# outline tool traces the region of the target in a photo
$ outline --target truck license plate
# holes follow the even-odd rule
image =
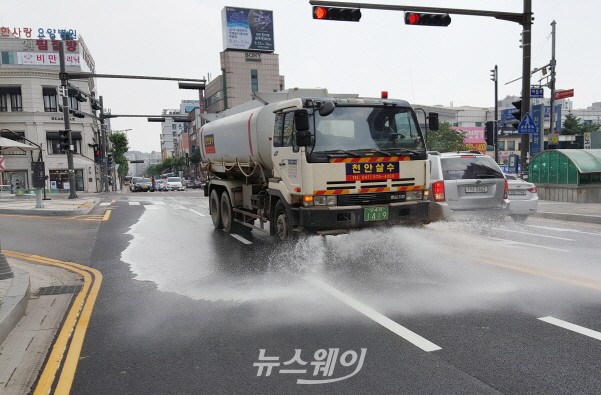
[[[387,220],[388,218],[388,207],[370,207],[368,208],[364,208],[364,220],[367,221],[372,221]]]
[[[465,192],[468,193],[486,193],[487,191],[487,186],[466,186],[465,188]]]

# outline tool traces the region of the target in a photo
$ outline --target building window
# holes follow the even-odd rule
[[[251,90],[254,94],[254,92],[258,92],[259,88],[258,75],[258,73],[256,69],[251,69]]]
[[[477,127],[482,127],[482,122],[476,122],[475,125]]]
[[[56,112],[57,110],[57,95],[56,88],[43,88],[43,93],[44,111],[47,112]]]
[[[501,151],[505,151],[505,141],[497,141],[498,146],[498,150]]]
[[[15,64],[14,55],[15,52],[2,51],[1,54],[1,63],[4,64]]]
[[[78,94],[78,92],[74,90],[69,90],[68,104],[70,109],[75,110],[79,110],[79,102],[74,96]]]
[[[46,132],[47,146],[47,152],[50,154],[66,154],[60,150],[60,138],[58,132]],[[74,150],[73,152],[77,153],[81,152],[81,132],[75,132],[71,131],[71,139]]]
[[[64,169],[65,170],[49,170],[50,189],[70,190],[69,178],[69,174],[68,170]],[[83,173],[83,169],[75,169],[75,175],[76,191],[84,191]]]
[[[9,107],[8,104],[10,101],[10,107],[11,111],[16,112],[23,111],[22,104],[21,87],[2,87],[0,90],[0,111],[7,112]]]
[[[506,141],[506,145],[507,149],[505,150],[510,151],[514,151],[515,149],[515,141]]]

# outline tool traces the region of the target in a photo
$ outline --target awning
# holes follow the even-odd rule
[[[36,150],[39,148],[34,146],[33,146],[3,137],[0,137],[0,152],[4,151],[5,150],[12,150],[19,149],[25,151],[29,151]]]

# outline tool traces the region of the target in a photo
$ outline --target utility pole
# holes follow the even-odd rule
[[[551,133],[555,131],[554,119],[555,89],[555,81],[556,73],[555,68],[556,64],[555,55],[555,40],[556,26],[556,22],[554,19],[551,24],[552,28],[552,55],[550,63],[550,79],[549,83],[550,93],[550,120],[549,131],[547,136],[548,144],[549,145],[551,137]]]
[[[76,186],[74,165],[73,158],[73,146],[71,129],[70,124],[70,110],[69,106],[68,83],[65,62],[65,58],[64,41],[60,39],[59,44],[60,77],[61,81],[61,92],[63,104],[62,107],[64,122],[64,127],[68,134],[68,141],[69,145],[67,153],[69,188],[69,199],[74,199],[79,197],[76,194]]]
[[[523,66],[522,75],[522,96],[521,111],[523,117],[530,112],[530,94],[531,74],[530,70],[531,66],[531,37],[532,15],[532,0],[524,0],[524,5],[523,18],[521,23],[523,28],[522,33]],[[521,172],[522,178],[527,179],[528,165],[528,160],[530,145],[530,135],[524,132],[521,136],[521,156],[520,160],[521,166]]]

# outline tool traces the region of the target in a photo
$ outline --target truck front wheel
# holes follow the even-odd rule
[[[275,232],[275,236],[281,241],[287,241],[293,238],[293,233],[289,218],[285,206],[281,201],[276,204],[274,212]]]
[[[223,227],[220,210],[220,196],[219,192],[214,188],[211,192],[209,201],[210,205],[210,214],[215,228],[220,229]]]

